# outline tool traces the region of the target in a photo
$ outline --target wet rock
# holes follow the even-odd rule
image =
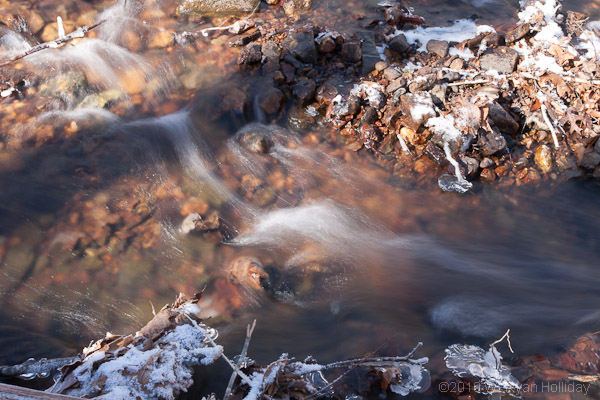
[[[260,129],[260,125],[257,129],[251,129],[250,127],[241,133],[238,139],[239,143],[248,151],[260,154],[267,154],[273,145],[273,143],[266,130]]]
[[[268,40],[263,43],[261,50],[262,53],[267,60],[271,62],[279,62],[281,55],[281,50],[276,42]]]
[[[265,0],[267,4],[271,5],[275,5],[279,4],[279,1],[281,0]]]
[[[308,113],[304,108],[300,107],[292,107],[288,113],[287,120],[290,127],[295,130],[304,130],[314,125],[316,121],[314,116]]]
[[[518,26],[510,31],[506,33],[505,40],[506,43],[509,44],[515,43],[527,35],[530,31],[531,27],[529,23],[525,23]]]
[[[331,103],[328,108],[327,113],[327,118],[341,118],[356,115],[360,109],[360,99],[354,96],[344,99],[340,96],[337,96]]]
[[[366,30],[362,30],[357,33],[362,43],[361,47],[362,53],[362,69],[361,74],[366,75],[373,71],[375,68],[376,63],[380,61],[381,57],[377,48],[376,43],[374,32]]]
[[[600,154],[594,151],[595,152],[590,152],[583,155],[580,159],[578,163],[578,166],[585,169],[592,170],[597,167],[600,163]]]
[[[253,64],[261,62],[262,58],[262,46],[256,43],[250,43],[243,48],[238,59],[238,64]]]
[[[378,114],[377,110],[373,107],[369,106],[366,106],[361,121],[366,124],[372,125],[376,122],[378,118]]]
[[[185,234],[189,234],[193,232],[197,233],[218,230],[220,226],[220,220],[219,215],[217,211],[210,212],[204,219],[199,213],[192,213],[187,216],[182,222],[180,227],[180,231]]]
[[[179,14],[190,15],[213,16],[247,14],[259,9],[260,5],[260,0],[182,0],[181,4],[178,6],[177,11]]]
[[[287,62],[283,62],[280,64],[282,72],[284,76],[285,80],[286,83],[290,83],[294,81],[296,77],[295,73],[296,69],[295,70],[294,66]]]
[[[40,36],[43,42],[49,42],[54,40],[58,38],[58,26],[57,22],[53,22],[44,26],[44,28]],[[66,34],[71,33],[75,28],[75,23],[67,20],[63,20],[63,26]]]
[[[262,264],[257,258],[248,256],[242,256],[237,258],[225,269],[230,282],[243,286],[245,288],[255,290],[261,290],[268,287],[269,277]]]
[[[441,40],[429,40],[426,45],[426,49],[431,53],[435,54],[442,58],[447,56],[449,52],[449,43],[445,41]]]
[[[496,180],[497,179],[497,175],[496,174],[492,168],[486,168],[482,170],[480,174],[480,178],[485,181],[492,182]]]
[[[378,151],[383,154],[388,154],[392,152],[393,151],[398,140],[397,136],[393,134],[389,135],[387,135],[381,142],[379,146]]]
[[[597,140],[594,146],[594,151],[597,151],[595,152],[600,153],[600,139],[598,140]]]
[[[317,60],[317,51],[314,40],[314,35],[312,31],[308,31],[306,32],[293,32],[289,33],[282,43],[283,48],[288,51],[295,57],[302,61],[302,62],[314,64]]]
[[[480,68],[484,70],[494,70],[504,74],[515,72],[519,56],[516,50],[502,46],[497,48],[486,51],[480,58]]]
[[[318,50],[319,53],[324,54],[330,53],[334,51],[336,47],[336,43],[332,36],[325,36],[324,37],[317,40]]]
[[[536,150],[534,159],[537,166],[543,173],[549,173],[552,169],[554,164],[553,159],[552,153],[549,147],[545,145],[540,145]]]
[[[237,36],[232,39],[228,42],[228,47],[237,47],[244,46],[258,39],[261,35],[261,31],[257,28],[253,28],[247,32],[242,35]]]
[[[282,104],[284,99],[284,95],[279,89],[272,87],[269,87],[262,89],[258,96],[258,101],[261,108],[267,115],[271,115],[278,112]]]
[[[298,17],[298,12],[310,10],[312,6],[312,0],[281,0],[282,6],[287,17]]]
[[[85,93],[88,88],[88,82],[84,73],[76,71],[72,71],[54,76],[43,83],[39,87],[39,92],[41,96],[56,97],[60,98],[68,104],[72,104],[77,98],[85,94]]]
[[[442,149],[434,144],[433,142],[428,142],[424,149],[424,154],[427,156],[439,166],[443,167],[448,165],[448,161]]]
[[[513,117],[499,104],[494,102],[489,105],[489,119],[492,121],[493,125],[497,127],[501,133],[513,136],[519,133],[519,123],[515,121]]]
[[[155,30],[150,36],[148,43],[148,48],[164,48],[169,47],[173,45],[175,41],[174,35],[170,32],[166,30]]]
[[[464,171],[462,171],[467,179],[471,179],[475,178],[478,174],[479,170],[479,166],[480,164],[478,160],[474,158],[466,156],[460,156],[460,160],[464,167]]]
[[[105,108],[109,107],[114,104],[118,103],[124,97],[123,92],[115,89],[111,89],[98,93],[91,94],[85,97],[77,107],[80,108]]]
[[[482,129],[479,130],[477,145],[480,151],[483,156],[490,156],[499,152],[505,149],[507,145],[505,138],[502,135],[497,129],[492,129],[492,131],[489,131]]]
[[[342,59],[346,62],[353,63],[359,63],[362,59],[362,51],[361,44],[359,40],[349,40],[351,41],[346,41],[342,44],[341,51],[341,55]]]
[[[294,96],[297,100],[300,105],[304,105],[311,101],[314,98],[316,90],[316,83],[312,80],[304,79],[299,81],[296,85],[293,86],[292,92]]]
[[[293,56],[289,54],[286,54],[283,58],[283,60],[291,65],[297,70],[299,70],[303,68],[304,64],[297,59]]]
[[[319,103],[324,104],[330,104],[335,97],[338,96],[339,92],[336,86],[329,82],[324,82],[318,89],[316,95],[316,99]]]
[[[390,49],[398,53],[399,54],[403,54],[410,50],[411,46],[408,42],[405,35],[404,34],[400,34],[396,36],[389,42],[389,45]]]

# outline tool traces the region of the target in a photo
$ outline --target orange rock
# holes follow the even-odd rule
[[[141,93],[144,89],[146,85],[146,75],[144,71],[138,68],[131,68],[124,71],[119,77],[119,84],[125,93],[131,95]]]
[[[141,38],[139,34],[132,30],[126,30],[121,37],[126,48],[132,52],[137,53],[141,51],[143,47],[143,43]]]

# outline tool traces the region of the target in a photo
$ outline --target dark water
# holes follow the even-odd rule
[[[532,188],[495,189],[478,183],[468,195],[442,193],[434,182],[418,184],[377,166],[368,155],[345,150],[320,131],[295,133],[277,129],[275,150],[271,156],[253,154],[236,144],[234,134],[253,118],[250,113],[212,119],[207,105],[220,102],[221,96],[210,91],[199,93],[199,101],[180,112],[158,118],[112,117],[88,132],[85,139],[76,137],[35,149],[4,150],[0,176],[0,244],[2,248],[0,276],[0,364],[17,363],[29,357],[68,355],[107,332],[133,332],[151,318],[150,300],[158,307],[172,300],[179,290],[190,294],[207,285],[207,296],[220,303],[218,285],[224,267],[241,254],[259,257],[273,276],[274,292],[246,294],[241,309],[227,304],[207,305],[208,310],[218,314],[213,320],[229,356],[240,351],[246,324],[256,317],[258,323],[249,354],[260,363],[268,363],[286,351],[300,359],[310,355],[323,362],[360,356],[380,347],[383,354],[404,354],[420,341],[426,343],[421,353],[438,364],[446,346],[458,342],[488,345],[510,328],[513,346],[519,355],[552,354],[556,348],[600,327],[600,293],[597,267],[600,263],[600,186],[594,181],[572,181]],[[430,1],[414,2],[415,11],[433,24],[477,14],[484,23],[511,23],[517,4],[502,1],[478,2]],[[177,230],[190,204],[219,211],[235,233],[223,243],[209,236],[185,236]],[[369,16],[374,3],[319,2],[315,8]],[[95,245],[82,245],[81,238],[101,236],[105,225],[137,235]],[[565,7],[597,13],[595,2],[572,2]],[[261,181],[261,188],[251,195],[247,189],[249,174]],[[220,390],[228,377],[213,383],[209,389]],[[262,195],[274,197],[268,207],[260,203]],[[126,227],[121,229],[113,216],[120,215]],[[260,133],[272,128],[257,126]]]

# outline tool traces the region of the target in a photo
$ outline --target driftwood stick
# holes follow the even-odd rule
[[[77,357],[68,357],[64,358],[50,359],[29,360],[17,365],[11,366],[0,366],[0,376],[9,377],[17,377],[28,374],[48,374],[56,371],[66,365],[71,364],[80,359]]]
[[[13,62],[40,51],[51,48],[56,48],[67,42],[78,38],[82,38],[91,30],[95,28],[105,22],[105,20],[103,20],[89,27],[87,26],[83,26],[70,33],[55,40],[39,44],[27,50],[0,64],[0,67],[5,66]]]
[[[247,330],[246,339],[241,353],[238,360],[237,365],[237,369],[239,370],[247,354],[248,349],[250,340],[254,330],[256,326],[256,320],[254,320],[252,324],[247,326]],[[227,400],[230,398],[232,390],[236,378],[238,375],[235,369],[230,378],[224,397],[225,400]]]

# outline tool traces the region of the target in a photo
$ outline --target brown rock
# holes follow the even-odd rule
[[[506,33],[505,40],[506,44],[511,44],[517,41],[518,41],[524,37],[530,32],[530,28],[531,28],[529,23],[525,23],[518,26],[510,31]]]
[[[344,61],[351,63],[359,63],[362,59],[362,53],[361,44],[359,40],[351,40],[343,43],[341,49],[341,56]]]
[[[411,49],[411,45],[408,42],[405,35],[404,34],[400,34],[396,36],[389,42],[389,45],[390,49],[400,54],[403,54],[407,52]]]
[[[172,46],[174,43],[174,35],[170,32],[166,30],[155,30],[150,36],[148,43],[148,48],[164,48]]]
[[[258,98],[259,104],[261,108],[265,113],[269,115],[274,114],[278,112],[281,106],[284,99],[284,95],[280,90],[273,87],[269,87],[260,92]]]
[[[495,181],[497,177],[495,171],[489,168],[485,168],[487,169],[483,169],[480,174],[480,177],[482,180],[491,182]]]
[[[429,40],[426,45],[426,49],[431,53],[435,54],[442,58],[447,56],[449,52],[449,43],[445,41],[441,40]]]
[[[262,59],[261,45],[255,43],[251,43],[243,48],[238,59],[238,64],[242,65],[243,64],[252,64],[259,63]]]
[[[545,145],[541,145],[536,149],[535,156],[535,162],[538,167],[542,173],[549,173],[552,169],[554,164],[553,159],[552,153],[549,147]]]

